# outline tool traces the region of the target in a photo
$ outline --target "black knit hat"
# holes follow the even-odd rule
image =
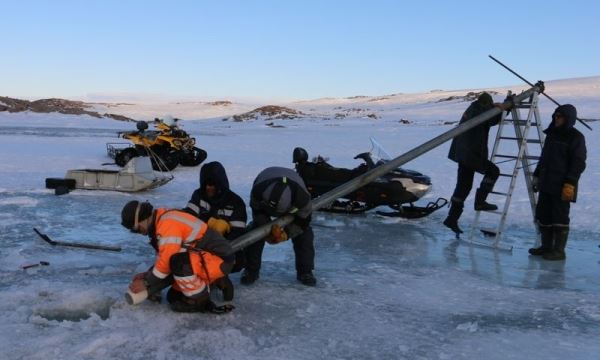
[[[153,211],[153,206],[149,202],[145,202],[141,203],[135,200],[129,202],[123,207],[121,215],[122,220],[121,224],[126,228],[132,231],[136,222],[136,211],[137,213],[137,222],[143,221],[151,216]]]

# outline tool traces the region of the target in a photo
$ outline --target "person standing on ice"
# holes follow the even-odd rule
[[[263,250],[266,241],[273,245],[292,238],[295,255],[295,262],[298,281],[307,286],[316,286],[316,280],[313,275],[315,250],[313,245],[314,235],[310,225],[312,209],[311,197],[302,178],[293,170],[281,167],[269,167],[262,171],[255,180],[252,187],[250,205],[253,217],[253,226],[257,227],[269,223],[272,219],[288,214],[294,214],[294,221],[283,229],[278,225],[273,225],[271,232],[267,237],[252,244],[245,248],[246,260],[246,267],[241,279],[241,283],[247,285],[254,283],[259,277]]]
[[[228,240],[231,241],[245,233],[247,218],[246,205],[240,196],[230,190],[228,178],[225,170],[222,164],[218,162],[211,162],[203,165],[200,171],[200,187],[194,191],[191,198],[186,206],[185,211],[197,217],[206,223],[212,229],[218,232]],[[232,273],[239,272],[243,267],[245,261],[244,252],[240,251],[235,254],[235,264]]]
[[[565,247],[568,240],[570,203],[576,201],[578,184],[579,179],[586,167],[587,152],[584,135],[574,128],[577,117],[577,111],[573,105],[567,104],[557,107],[552,117],[552,123],[544,132],[546,136],[540,159],[534,172],[532,184],[535,191],[540,191],[536,211],[536,218],[541,236],[541,247],[528,249],[531,255],[542,255],[545,260],[566,260]]]
[[[443,224],[458,235],[463,232],[458,225],[458,221],[463,211],[464,202],[472,189],[475,171],[484,175],[480,185],[476,192],[474,208],[478,211],[486,211],[497,210],[497,206],[486,201],[487,197],[492,190],[499,176],[499,168],[488,159],[488,141],[489,131],[491,127],[498,124],[503,114],[499,114],[490,120],[459,135],[452,140],[448,158],[458,163],[457,182],[451,200],[451,205],[448,215]],[[509,110],[502,104],[494,103],[490,94],[484,92],[467,108],[460,121],[460,125],[496,106],[502,110]]]
[[[179,312],[205,312],[222,313],[231,310],[231,306],[217,306],[210,300],[210,288],[212,284],[222,289],[224,301],[230,301],[233,297],[233,287],[224,287],[220,282],[231,270],[234,259],[229,242],[205,223],[192,215],[182,211],[163,208],[154,209],[149,202],[130,201],[122,209],[121,217],[123,226],[132,232],[150,236],[150,245],[158,252],[155,263],[147,272],[136,274],[129,286],[130,291],[135,294],[146,291],[151,296],[170,286],[167,299],[172,309]]]

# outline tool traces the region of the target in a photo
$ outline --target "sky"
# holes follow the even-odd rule
[[[305,99],[429,91],[435,89],[481,88],[517,84],[521,82],[486,57],[491,53],[533,81],[600,75],[600,28],[598,24],[600,2],[590,1],[415,1],[342,0],[218,1],[110,1],[60,1],[0,0],[0,96],[32,98],[58,97],[94,99],[109,95],[128,97],[139,96],[165,96],[185,98],[246,98]]]

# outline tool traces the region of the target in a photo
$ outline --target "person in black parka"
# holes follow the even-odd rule
[[[475,172],[485,175],[476,193],[475,202],[475,210],[496,210],[497,206],[486,202],[487,197],[492,190],[499,176],[499,169],[495,164],[488,160],[488,137],[491,126],[497,125],[503,114],[499,114],[490,120],[463,133],[454,138],[451,144],[448,158],[458,163],[457,183],[451,199],[451,206],[447,218],[442,223],[458,235],[463,232],[458,225],[458,221],[463,211],[465,201],[472,188]],[[490,94],[484,92],[467,108],[460,121],[460,125],[496,106],[502,110],[509,110],[501,104],[495,104]]]
[[[246,232],[246,227],[247,217],[246,206],[242,198],[230,190],[228,178],[222,163],[214,161],[203,165],[200,171],[200,187],[195,190],[184,210],[205,222],[209,227],[218,232],[229,241],[232,241]],[[236,254],[235,266],[232,272],[240,272],[244,265],[245,257],[241,251]]]
[[[535,171],[532,184],[535,190],[540,191],[536,211],[536,219],[541,235],[541,247],[529,249],[529,253],[533,255],[542,255],[545,260],[564,260],[566,256],[564,251],[567,241],[569,230],[569,221],[570,203],[576,201],[577,195],[578,181],[586,166],[587,152],[584,135],[574,128],[577,117],[577,111],[573,105],[567,104],[557,107],[552,117],[552,122],[545,132],[546,136],[541,156]]]

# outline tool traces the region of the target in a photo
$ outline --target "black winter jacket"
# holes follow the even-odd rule
[[[312,206],[311,196],[303,180],[294,170],[280,167],[270,167],[262,171],[255,180],[252,187],[250,204],[253,214],[253,219],[260,217],[278,217],[288,213],[294,213],[294,224],[304,229],[309,225],[311,220]],[[279,198],[275,201],[278,208],[274,209],[267,205],[269,199],[274,195],[275,187],[276,183],[283,183],[287,185],[286,190],[279,194]]]
[[[224,237],[231,241],[244,233],[246,229],[247,215],[245,202],[236,194],[230,190],[227,176],[224,167],[218,162],[212,162],[203,165],[200,172],[200,188],[196,189],[184,210],[196,216],[206,223],[211,217],[224,220],[230,223],[231,231]],[[208,198],[204,193],[205,186],[208,181],[215,183],[219,193],[214,198]]]
[[[557,108],[553,115],[553,120],[549,127],[544,131],[546,135],[541,156],[533,175],[538,177],[538,187],[541,192],[557,195],[561,193],[563,185],[567,183],[574,185],[577,189],[579,179],[586,167],[586,162],[587,152],[584,135],[574,128],[577,116],[576,108],[568,103]],[[566,124],[560,127],[555,127],[555,114],[559,112],[566,117]],[[575,195],[573,202],[577,199]]]
[[[488,136],[490,127],[498,124],[501,119],[501,113],[488,121],[471,129],[465,133],[459,135],[453,139],[449,151],[448,158],[460,164],[476,171],[485,171],[485,164],[488,159]],[[462,117],[459,124],[462,124],[479,115],[493,108],[494,107],[481,105],[479,101],[475,101],[467,108]]]

